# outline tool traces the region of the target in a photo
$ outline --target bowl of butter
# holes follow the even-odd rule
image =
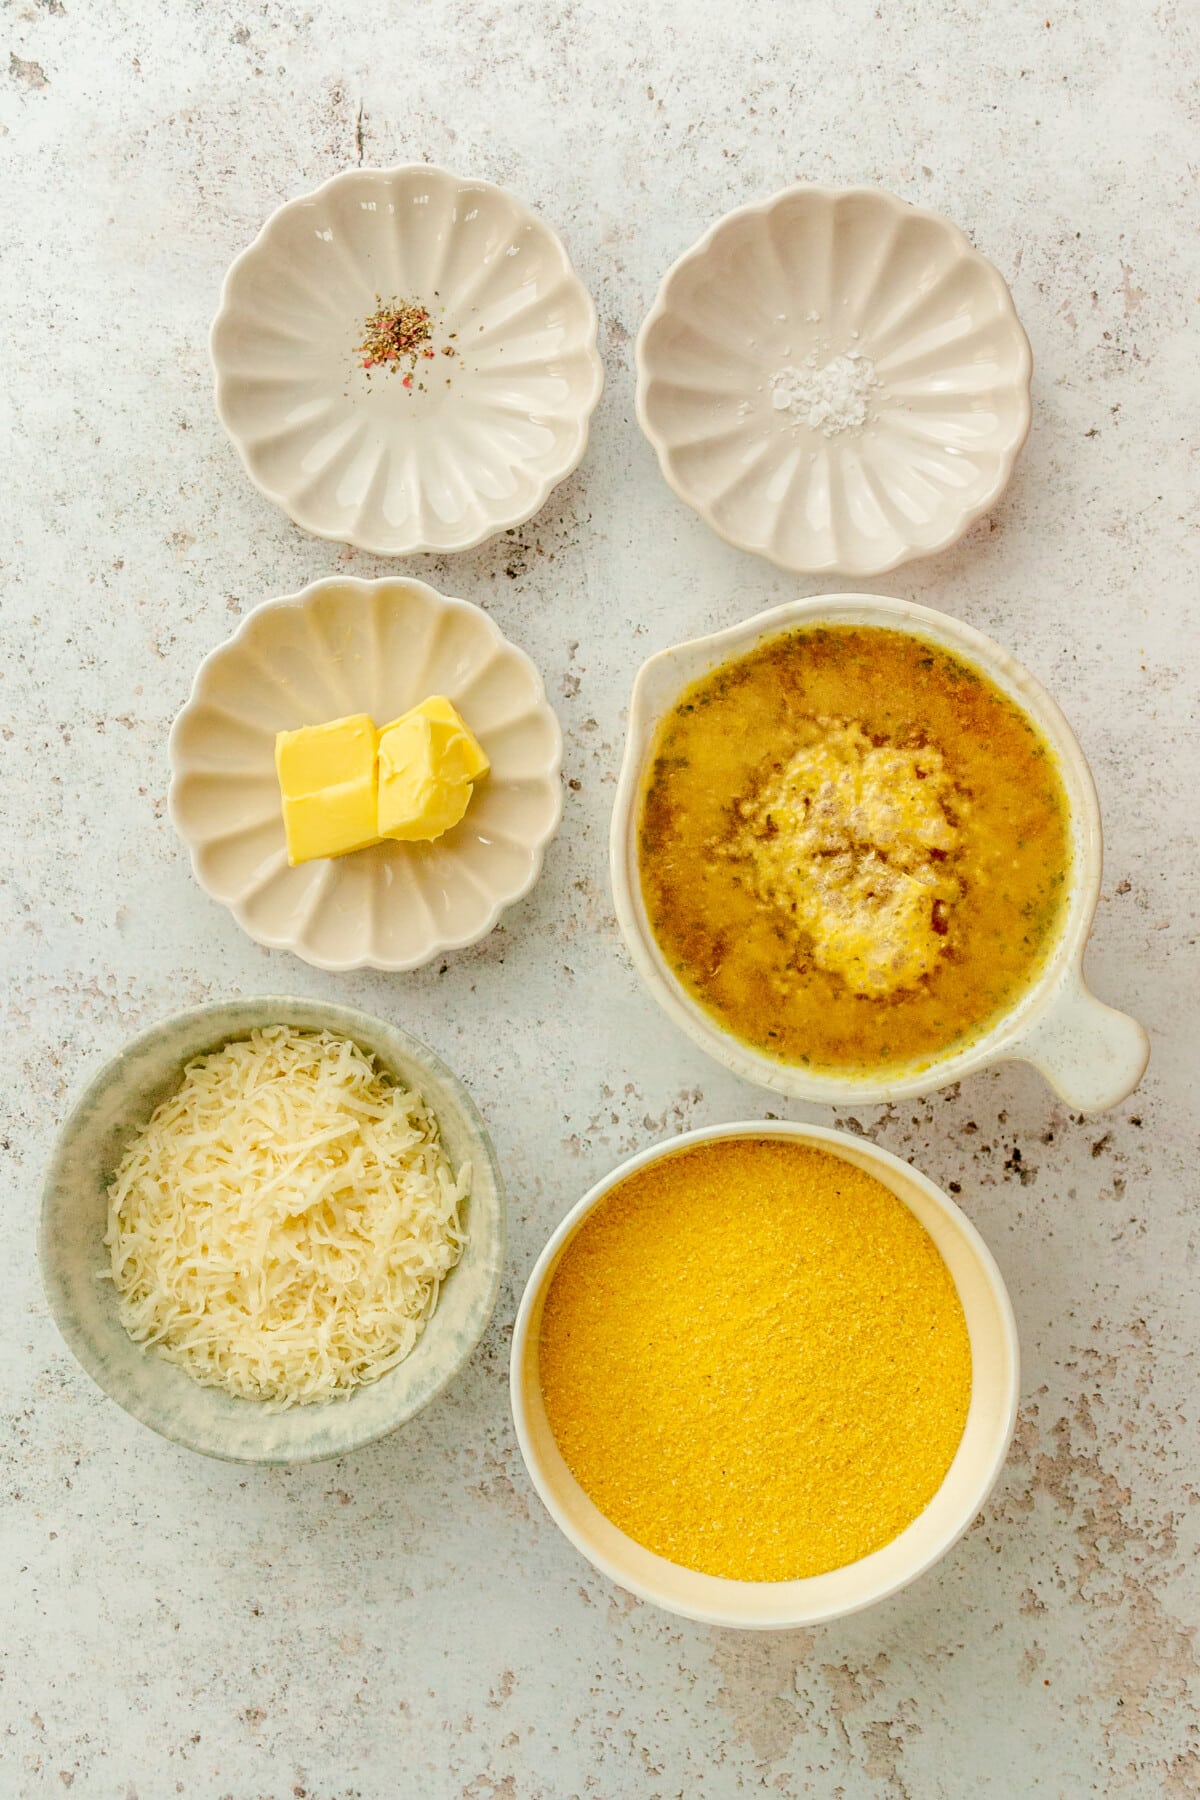
[[[267,947],[290,949],[317,968],[407,970],[480,939],[535,882],[561,815],[561,733],[535,666],[479,608],[409,578],[375,580],[329,579],[257,608],[202,664],[171,733],[169,812],[203,891],[230,909],[247,934]]]

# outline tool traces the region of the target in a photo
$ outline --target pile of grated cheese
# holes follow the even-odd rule
[[[378,1379],[410,1353],[436,1307],[441,1282],[460,1259],[466,1235],[460,1212],[469,1190],[469,1165],[454,1174],[442,1148],[436,1119],[419,1095],[400,1086],[352,1041],[335,1034],[275,1025],[190,1062],[178,1091],[160,1105],[125,1154],[109,1189],[107,1246],[123,1324],[134,1341],[152,1348],[205,1384],[279,1408],[330,1401]]]
[[[957,789],[937,747],[875,743],[856,721],[817,717],[800,723],[797,747],[787,762],[770,770],[755,795],[738,806],[742,822],[727,852],[747,865],[752,886],[763,900],[786,911],[811,942],[813,961],[864,997],[879,998],[916,985],[934,969],[945,951],[950,912],[963,893],[953,862],[962,838],[957,820],[970,804]]]

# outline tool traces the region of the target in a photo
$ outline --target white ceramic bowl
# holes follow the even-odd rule
[[[193,871],[203,890],[228,907],[250,936],[268,947],[289,949],[319,968],[407,970],[479,939],[494,927],[502,911],[532,888],[561,815],[561,733],[535,666],[477,606],[441,595],[422,582],[398,578],[373,582],[333,578],[259,607],[199,666],[191,696],[170,732],[170,817],[190,853]],[[482,743],[492,764],[460,825],[434,843],[386,843],[348,856],[289,867],[274,760],[275,732],[365,711],[381,725],[433,693],[448,695]]]
[[[658,653],[644,664],[635,681],[611,828],[610,867],[617,917],[635,965],[655,998],[678,1026],[711,1056],[741,1077],[796,1098],[843,1104],[883,1102],[934,1090],[1001,1060],[1031,1062],[1069,1106],[1088,1113],[1115,1105],[1138,1085],[1150,1052],[1145,1031],[1137,1022],[1093,997],[1083,978],[1083,955],[1101,887],[1102,843],[1098,799],[1086,760],[1061,710],[1032,675],[991,639],[945,614],[898,599],[849,594],[793,601],[720,632]],[[765,640],[804,626],[833,623],[877,626],[910,632],[944,647],[981,669],[1026,712],[1056,752],[1070,807],[1073,860],[1069,895],[1056,943],[1037,979],[986,1033],[922,1065],[856,1076],[820,1073],[770,1058],[725,1030],[680,984],[659,947],[646,916],[638,868],[638,826],[642,781],[658,724],[688,685],[719,665],[744,655]]]
[[[637,412],[670,487],[729,543],[799,572],[869,576],[947,547],[998,500],[1030,427],[1031,352],[1003,278],[950,221],[878,190],[830,188],[803,184],[725,216],[669,270],[637,339]],[[850,355],[875,381],[861,398],[868,411],[860,430],[813,428],[809,416],[773,405],[773,375],[811,360],[816,370]]]
[[[463,550],[531,517],[585,454],[589,418],[603,388],[595,308],[554,231],[498,186],[418,163],[394,169],[351,169],[277,211],[228,271],[211,337],[217,411],[256,486],[309,532],[384,555]],[[406,390],[398,373],[367,372],[355,351],[378,296],[423,303],[435,320],[435,353]]]
[[[140,1034],[92,1077],[62,1126],[45,1176],[39,1237],[40,1268],[50,1310],[67,1345],[100,1388],[139,1421],[192,1450],[239,1463],[299,1463],[345,1454],[396,1429],[432,1400],[466,1363],[487,1326],[498,1294],[505,1244],[505,1201],[501,1178],[485,1127],[466,1090],[438,1058],[408,1032],[356,1010],[308,1000],[262,997],[205,1006],[159,1022]],[[188,1060],[271,1023],[336,1032],[351,1038],[408,1087],[420,1092],[438,1119],[444,1151],[455,1169],[471,1163],[471,1187],[465,1215],[469,1237],[461,1259],[442,1284],[437,1310],[409,1356],[375,1383],[358,1389],[344,1400],[278,1412],[199,1384],[185,1371],[131,1341],[119,1319],[114,1284],[97,1277],[106,1267],[107,1187],[130,1139],[179,1082]]]
[[[1019,1388],[1019,1349],[1011,1304],[995,1261],[969,1219],[929,1179],[892,1154],[844,1133],[794,1123],[752,1121],[690,1131],[631,1157],[589,1191],[555,1230],[529,1277],[514,1326],[511,1362],[512,1407],[519,1445],[534,1486],[554,1521],[583,1556],[618,1585],[673,1613],[710,1624],[755,1629],[782,1629],[814,1624],[859,1610],[895,1593],[933,1565],[961,1536],[987,1497],[1003,1465],[1013,1432]],[[646,1164],[693,1144],[740,1136],[783,1138],[838,1155],[878,1179],[905,1203],[928,1232],[949,1269],[963,1306],[972,1351],[972,1392],[962,1440],[940,1489],[917,1519],[890,1544],[855,1563],[819,1576],[784,1582],[739,1581],[690,1571],[642,1547],[605,1517],[582,1489],[561,1455],[547,1419],[541,1389],[538,1348],[544,1303],[559,1261],[582,1222],[615,1186]]]

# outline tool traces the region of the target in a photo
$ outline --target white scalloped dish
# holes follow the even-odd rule
[[[199,886],[229,909],[251,937],[268,947],[288,949],[323,970],[408,970],[487,935],[505,909],[532,888],[561,816],[561,732],[537,669],[477,606],[441,595],[423,582],[398,578],[372,582],[332,578],[260,607],[200,665],[191,694],[171,731],[169,816],[188,849]],[[432,843],[387,842],[349,855],[289,867],[274,760],[275,733],[364,711],[385,723],[435,692],[450,697],[480,741],[492,765],[459,825]]]
[[[603,388],[595,308],[556,234],[505,189],[420,164],[388,169],[351,169],[277,211],[228,271],[211,337],[218,411],[252,481],[305,531],[383,555],[464,550],[531,517],[584,456],[589,418]],[[377,296],[421,304],[434,322],[430,357],[418,356],[412,382],[403,382],[410,365],[368,370],[357,350]]]
[[[1031,352],[1004,279],[949,221],[878,190],[799,185],[724,217],[670,269],[637,338],[637,415],[671,489],[728,542],[797,572],[869,576],[947,547],[995,503],[1008,481],[1030,425]]]

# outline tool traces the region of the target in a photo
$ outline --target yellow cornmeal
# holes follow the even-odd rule
[[[895,1538],[926,1506],[947,1473],[962,1434],[971,1390],[970,1348],[962,1307],[948,1270],[928,1234],[905,1205],[877,1180],[831,1154],[783,1140],[738,1138],[685,1149],[648,1166],[617,1187],[584,1222],[558,1264],[546,1301],[540,1340],[541,1381],[550,1425],[568,1466],[601,1512],[643,1546],[695,1571],[746,1580],[783,1580],[822,1573],[864,1557]]]

